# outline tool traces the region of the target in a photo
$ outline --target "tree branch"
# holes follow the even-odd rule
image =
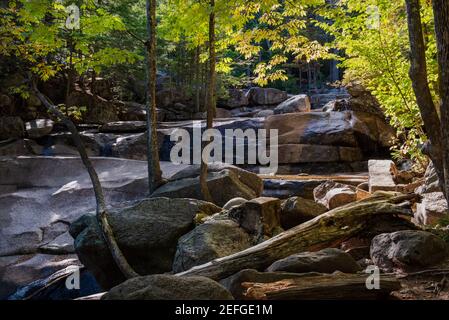
[[[76,147],[80,155],[82,161],[87,170],[92,183],[97,206],[96,209],[96,213],[97,221],[102,232],[104,239],[107,244],[113,259],[124,276],[128,279],[139,276],[128,263],[117,243],[114,237],[112,229],[107,218],[108,214],[103,189],[96,171],[92,165],[77,129],[73,122],[67,117],[38,90],[35,82],[32,80],[32,89],[38,98],[46,108],[63,122],[71,133],[71,136]]]

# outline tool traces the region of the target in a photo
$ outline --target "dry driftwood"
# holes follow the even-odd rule
[[[217,280],[223,279],[243,269],[252,269],[263,270],[273,262],[299,252],[310,251],[316,251],[328,247],[336,246],[345,240],[362,232],[377,222],[376,218],[388,216],[407,215],[411,214],[409,201],[415,199],[416,195],[395,195],[380,193],[371,197],[330,211],[294,228],[288,230],[271,239],[245,250],[229,256],[220,258],[177,274],[180,276],[201,275]]]
[[[368,289],[366,283],[368,276],[367,274],[346,274],[337,272],[333,274],[328,274],[316,275],[287,279],[270,283],[264,283],[246,282],[241,284],[247,291],[244,293],[245,299],[268,300],[289,300],[293,299],[304,300],[330,300],[343,299],[347,300],[368,299],[376,299],[388,297],[391,292],[402,288],[399,282],[394,276],[381,275],[378,289]]]

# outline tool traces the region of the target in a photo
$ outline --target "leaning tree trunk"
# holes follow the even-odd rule
[[[148,41],[146,42],[147,54],[147,101],[146,105],[147,133],[147,150],[148,172],[149,194],[153,193],[156,188],[162,183],[162,175],[160,167],[158,148],[157,131],[156,94],[156,80],[157,76],[156,55],[156,0],[147,0],[146,5],[147,23]]]
[[[449,1],[445,0],[433,0],[433,6],[438,55],[439,69],[440,94],[441,102],[440,114],[441,118],[441,128],[444,164],[444,187],[445,193],[449,201]]]
[[[33,84],[33,90],[39,99],[46,108],[63,122],[71,133],[71,136],[76,147],[80,155],[82,161],[88,172],[92,183],[96,201],[96,217],[106,243],[115,262],[125,278],[129,279],[139,276],[128,263],[116,241],[111,227],[108,221],[108,212],[104,195],[103,189],[96,171],[88,156],[78,131],[73,122],[67,117],[38,90],[35,84]]]
[[[436,106],[435,106],[429,86],[425,52],[426,51],[423,34],[420,11],[421,8],[419,0],[406,0],[408,27],[409,31],[411,68],[409,74],[411,79],[417,102],[421,115],[431,145],[428,152],[428,156],[432,159],[442,188],[445,192],[444,182],[444,158],[441,125]],[[447,200],[449,195],[445,191]]]
[[[210,0],[210,9],[211,11],[209,17],[209,80],[207,96],[207,123],[206,128],[210,130],[213,126],[213,119],[215,115],[215,102],[216,80],[216,65],[215,42],[215,0]],[[207,177],[208,165],[201,156],[200,186],[204,200],[211,202],[214,201],[210,193],[207,183]]]
[[[243,269],[255,269],[262,271],[274,262],[300,252],[315,251],[339,245],[344,241],[359,234],[362,234],[374,226],[378,226],[380,221],[386,217],[393,217],[399,215],[411,215],[410,202],[417,199],[415,194],[395,196],[384,196],[379,193],[372,197],[332,210],[309,221],[286,231],[264,242],[232,255],[220,258],[177,274],[179,276],[190,276],[194,275],[205,276],[215,280],[220,280],[232,275]]]

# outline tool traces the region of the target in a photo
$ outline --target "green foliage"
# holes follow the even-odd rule
[[[67,108],[64,104],[61,104],[57,106],[59,110],[72,119],[76,121],[81,121],[83,117],[84,113],[86,113],[87,109],[87,106],[72,106]]]
[[[367,87],[380,102],[391,123],[397,130],[399,142],[393,149],[393,155],[397,158],[409,158],[415,161],[420,170],[426,163],[426,158],[421,154],[419,146],[427,140],[411,83],[408,73],[410,67],[408,33],[404,0],[343,0],[337,5],[320,9],[319,13],[328,19],[324,22],[316,23],[335,37],[331,45],[339,49],[342,55],[340,67],[345,68],[345,81],[359,81]],[[432,12],[429,4],[425,4],[422,14],[425,26],[427,43],[427,53],[431,86],[436,97],[436,88],[437,66],[435,58],[436,48],[432,24]]]
[[[217,51],[219,59],[216,70],[220,73],[229,74],[243,60],[253,60],[267,50],[270,55],[262,61],[256,61],[253,71],[255,75],[254,82],[262,86],[277,80],[288,80],[284,66],[287,61],[309,61],[320,58],[325,58],[328,54],[328,49],[316,41],[310,41],[303,31],[307,25],[307,11],[309,7],[324,3],[322,0],[281,1],[277,0],[247,1],[241,0],[217,0],[215,10],[216,17]],[[161,37],[168,41],[179,43],[185,43],[190,50],[199,46],[206,47],[208,39],[208,1],[203,2],[192,0],[166,0],[161,2],[159,10],[161,18],[158,31]],[[239,54],[231,58],[228,54],[230,49]],[[203,62],[207,60],[207,55],[203,53],[202,58]]]
[[[329,51],[335,49],[345,72],[345,82],[358,81],[368,88],[379,101],[390,122],[397,130],[398,142],[392,151],[395,158],[409,158],[415,161],[418,170],[425,166],[426,160],[418,148],[427,139],[409,76],[409,46],[404,0],[342,0],[332,3],[322,0],[297,0],[293,1],[275,0],[216,0],[215,11],[216,19],[217,85],[218,97],[226,97],[228,87],[241,87],[255,83],[262,86],[269,85],[293,92],[298,90],[295,79],[288,75],[286,66],[337,57]],[[8,8],[0,8],[0,55],[3,61],[13,62],[0,70],[19,70],[24,77],[29,71],[45,81],[63,72],[73,71],[76,75],[87,77],[100,74],[115,80],[119,87],[117,91],[122,99],[129,87],[143,82],[145,71],[145,51],[146,27],[145,0],[123,0],[105,1],[83,0],[10,0]],[[159,0],[157,16],[158,24],[158,69],[170,75],[170,86],[180,88],[194,100],[199,91],[203,102],[207,83],[209,0]],[[438,70],[431,1],[422,1],[422,14],[430,85],[435,101],[438,101]],[[81,9],[80,29],[67,28],[67,5],[76,4]],[[14,93],[27,97],[26,84],[15,83]],[[323,30],[330,34],[321,38],[313,33]],[[76,118],[83,111],[66,110]],[[197,50],[199,50],[199,63],[196,63]],[[142,84],[140,91],[144,92],[145,88]],[[139,100],[130,95],[129,99]]]
[[[93,70],[100,74],[102,68],[117,64],[132,63],[140,59],[139,55],[126,49],[113,46],[108,40],[111,33],[124,31],[126,26],[118,15],[110,13],[98,5],[92,0],[62,1],[41,0],[37,1],[18,0],[9,2],[9,7],[5,9],[0,9],[2,24],[0,28],[0,54],[4,56],[12,56],[23,61],[36,76],[45,81],[56,75],[59,71],[71,68],[71,64],[75,66],[75,70],[80,74]],[[80,29],[68,28],[66,21],[68,17],[67,7],[74,3],[80,7]]]

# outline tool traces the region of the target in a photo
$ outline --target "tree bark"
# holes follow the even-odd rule
[[[429,156],[433,162],[441,184],[444,191],[444,167],[441,125],[437,110],[432,97],[428,82],[428,76],[425,53],[425,46],[420,11],[421,8],[419,0],[406,0],[407,17],[409,33],[411,66],[409,74],[411,79],[417,102],[431,146],[429,150]]]
[[[438,54],[440,94],[441,102],[440,110],[443,153],[444,169],[444,188],[446,196],[449,201],[449,1],[445,0],[433,0],[433,5],[435,28]]]
[[[200,81],[201,77],[200,64],[200,46],[198,45],[195,50],[195,111],[196,113],[200,112],[200,97],[201,85]]]
[[[67,117],[41,93],[37,88],[35,84],[33,84],[33,90],[39,99],[46,108],[63,122],[71,133],[71,136],[76,147],[80,155],[82,161],[87,170],[92,183],[96,201],[96,214],[97,220],[103,235],[104,239],[107,244],[112,256],[120,271],[121,271],[125,278],[129,279],[139,276],[128,263],[117,243],[114,237],[113,231],[108,221],[108,211],[106,205],[103,189],[98,176],[89,158],[77,129],[71,120]]]
[[[180,276],[189,276],[196,275],[205,276],[216,280],[220,280],[232,275],[241,270],[248,269],[264,270],[274,262],[296,253],[308,251],[315,251],[338,245],[347,239],[364,232],[387,216],[404,215],[411,215],[410,202],[415,199],[417,195],[385,196],[380,194],[330,211],[312,220],[286,231],[271,239],[240,252],[226,257],[220,258],[178,274]]]
[[[215,115],[215,103],[216,81],[216,64],[215,41],[215,0],[210,0],[209,5],[210,5],[209,24],[209,82],[207,96],[207,118],[206,129],[213,129],[213,119]],[[204,161],[202,156],[201,166],[200,179],[201,192],[205,201],[213,202],[213,199],[210,193],[207,183],[207,177],[208,165],[206,161]]]
[[[162,173],[160,167],[157,134],[156,92],[156,82],[157,76],[156,53],[156,0],[147,0],[146,4],[147,24],[148,40],[146,44],[147,54],[147,101],[146,105],[147,133],[147,150],[149,194],[152,194],[156,188],[162,184]]]
[[[68,106],[69,102],[69,98],[72,91],[73,75],[73,44],[71,36],[70,38],[67,47],[69,51],[69,67],[67,71],[67,84],[65,100],[65,113],[68,118],[69,116],[69,110]]]
[[[338,272],[333,274],[311,275],[305,275],[270,283],[262,283],[246,282],[242,283],[242,287],[246,288],[243,299],[258,300],[350,300],[380,299],[387,297],[393,291],[401,289],[400,283],[394,276],[380,275],[379,284],[379,289],[375,289],[369,290],[366,285],[369,274],[346,274]]]

